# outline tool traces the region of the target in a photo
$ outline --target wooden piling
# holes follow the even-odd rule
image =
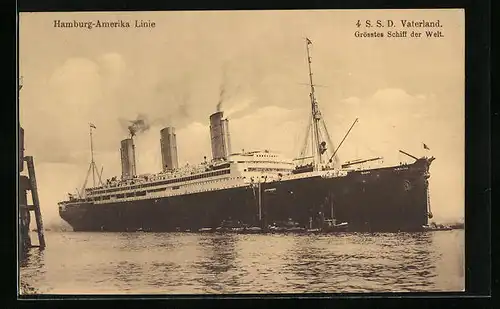
[[[37,231],[39,243],[39,248],[44,249],[46,244],[45,243],[43,224],[40,207],[36,178],[34,165],[34,161],[32,156],[26,156],[25,161],[27,162],[28,172],[30,183],[30,189],[33,202],[33,208],[27,210],[33,210],[35,214],[35,218],[37,227]]]

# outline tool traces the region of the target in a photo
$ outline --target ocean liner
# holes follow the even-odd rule
[[[413,159],[413,163],[367,169],[358,167],[363,163],[383,159],[377,158],[350,161],[340,165],[336,153],[357,121],[357,118],[338,146],[333,147],[315,95],[315,87],[312,78],[310,50],[311,40],[305,39],[309,72],[310,99],[311,111],[307,137],[299,158],[292,160],[270,150],[231,152],[229,122],[220,109],[209,117],[212,158],[197,165],[180,167],[178,163],[175,127],[166,127],[160,131],[160,145],[162,157],[162,171],[155,174],[141,175],[137,173],[133,129],[129,137],[121,142],[122,178],[115,177],[102,181],[102,174],[97,171],[93,156],[92,139],[92,130],[96,127],[90,123],[91,161],[83,189],[76,194],[70,194],[67,200],[58,203],[60,216],[73,227],[74,231],[215,231],[227,225],[242,229],[265,231],[275,230],[281,224],[293,223],[295,230],[323,230],[347,223],[349,231],[421,231],[432,217],[429,195],[429,168],[435,157],[416,157],[401,150],[399,151]],[[94,187],[85,188],[90,173],[94,181]],[[309,144],[311,153],[307,157],[306,150]]]

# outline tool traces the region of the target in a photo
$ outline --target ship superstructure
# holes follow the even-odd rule
[[[311,41],[306,39],[309,78],[311,111],[307,137],[298,158],[293,160],[271,150],[261,150],[233,153],[231,149],[229,121],[219,109],[209,117],[212,158],[196,165],[179,166],[177,154],[177,137],[173,126],[160,130],[160,146],[162,157],[162,167],[160,172],[155,174],[137,174],[133,131],[120,145],[122,176],[101,181],[102,170],[98,175],[99,185],[87,188],[59,204],[59,214],[78,231],[132,231],[139,230],[162,231],[195,231],[201,229],[215,229],[228,220],[234,220],[247,226],[253,226],[265,230],[270,226],[276,227],[276,222],[293,221],[297,228],[323,227],[326,222],[344,222],[349,224],[349,229],[360,231],[376,231],[419,230],[428,223],[428,218],[432,217],[428,189],[429,167],[434,158],[417,158],[405,152],[401,152],[415,160],[413,164],[368,169],[358,168],[362,163],[376,161],[383,158],[353,160],[340,164],[336,154],[359,119],[353,123],[338,146],[334,147],[319,108],[312,76],[310,49]],[[95,165],[92,153],[92,160],[87,179],[92,168],[94,178]],[[90,132],[92,148],[92,124]],[[311,154],[306,153],[309,145]]]
[[[245,187],[252,183],[265,180],[270,181],[278,180],[291,173],[294,168],[292,161],[283,158],[281,154],[265,150],[232,154],[227,161],[215,163],[203,163],[198,165],[188,166],[155,174],[137,175],[131,178],[123,179],[112,178],[108,180],[101,186],[86,189],[82,197],[77,199],[73,194],[70,202],[74,203],[85,202],[92,202],[98,204],[114,203],[118,201],[141,200],[202,192],[239,187]]]

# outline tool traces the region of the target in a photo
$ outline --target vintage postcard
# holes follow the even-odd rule
[[[371,292],[464,291],[464,225],[465,17],[462,9],[436,9],[428,10],[191,11],[19,13],[19,278],[20,294],[156,294],[341,293]]]

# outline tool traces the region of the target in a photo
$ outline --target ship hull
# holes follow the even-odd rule
[[[346,222],[349,226],[349,231],[374,232],[423,231],[423,225],[427,225],[430,213],[428,192],[429,162],[424,160],[420,160],[413,164],[352,172],[343,177],[308,179],[266,185],[266,190],[273,190],[264,194],[263,204],[266,205],[264,213],[267,218],[266,223],[290,218],[299,223],[301,227],[312,228],[321,227],[323,220],[333,218],[339,223]]]
[[[216,228],[225,220],[239,221],[250,226],[258,226],[265,227],[275,222],[291,219],[304,228],[319,228],[325,219],[335,218],[337,223],[348,222],[350,231],[368,231],[372,232],[399,231],[420,231],[428,222],[428,175],[429,162],[424,160],[409,165],[351,172],[345,176],[328,178],[317,176],[261,184],[259,197],[258,186],[250,186],[153,199],[103,204],[82,203],[68,205],[59,211],[61,217],[71,225],[75,231],[153,231],[157,232],[178,231],[197,231],[203,228]]]

